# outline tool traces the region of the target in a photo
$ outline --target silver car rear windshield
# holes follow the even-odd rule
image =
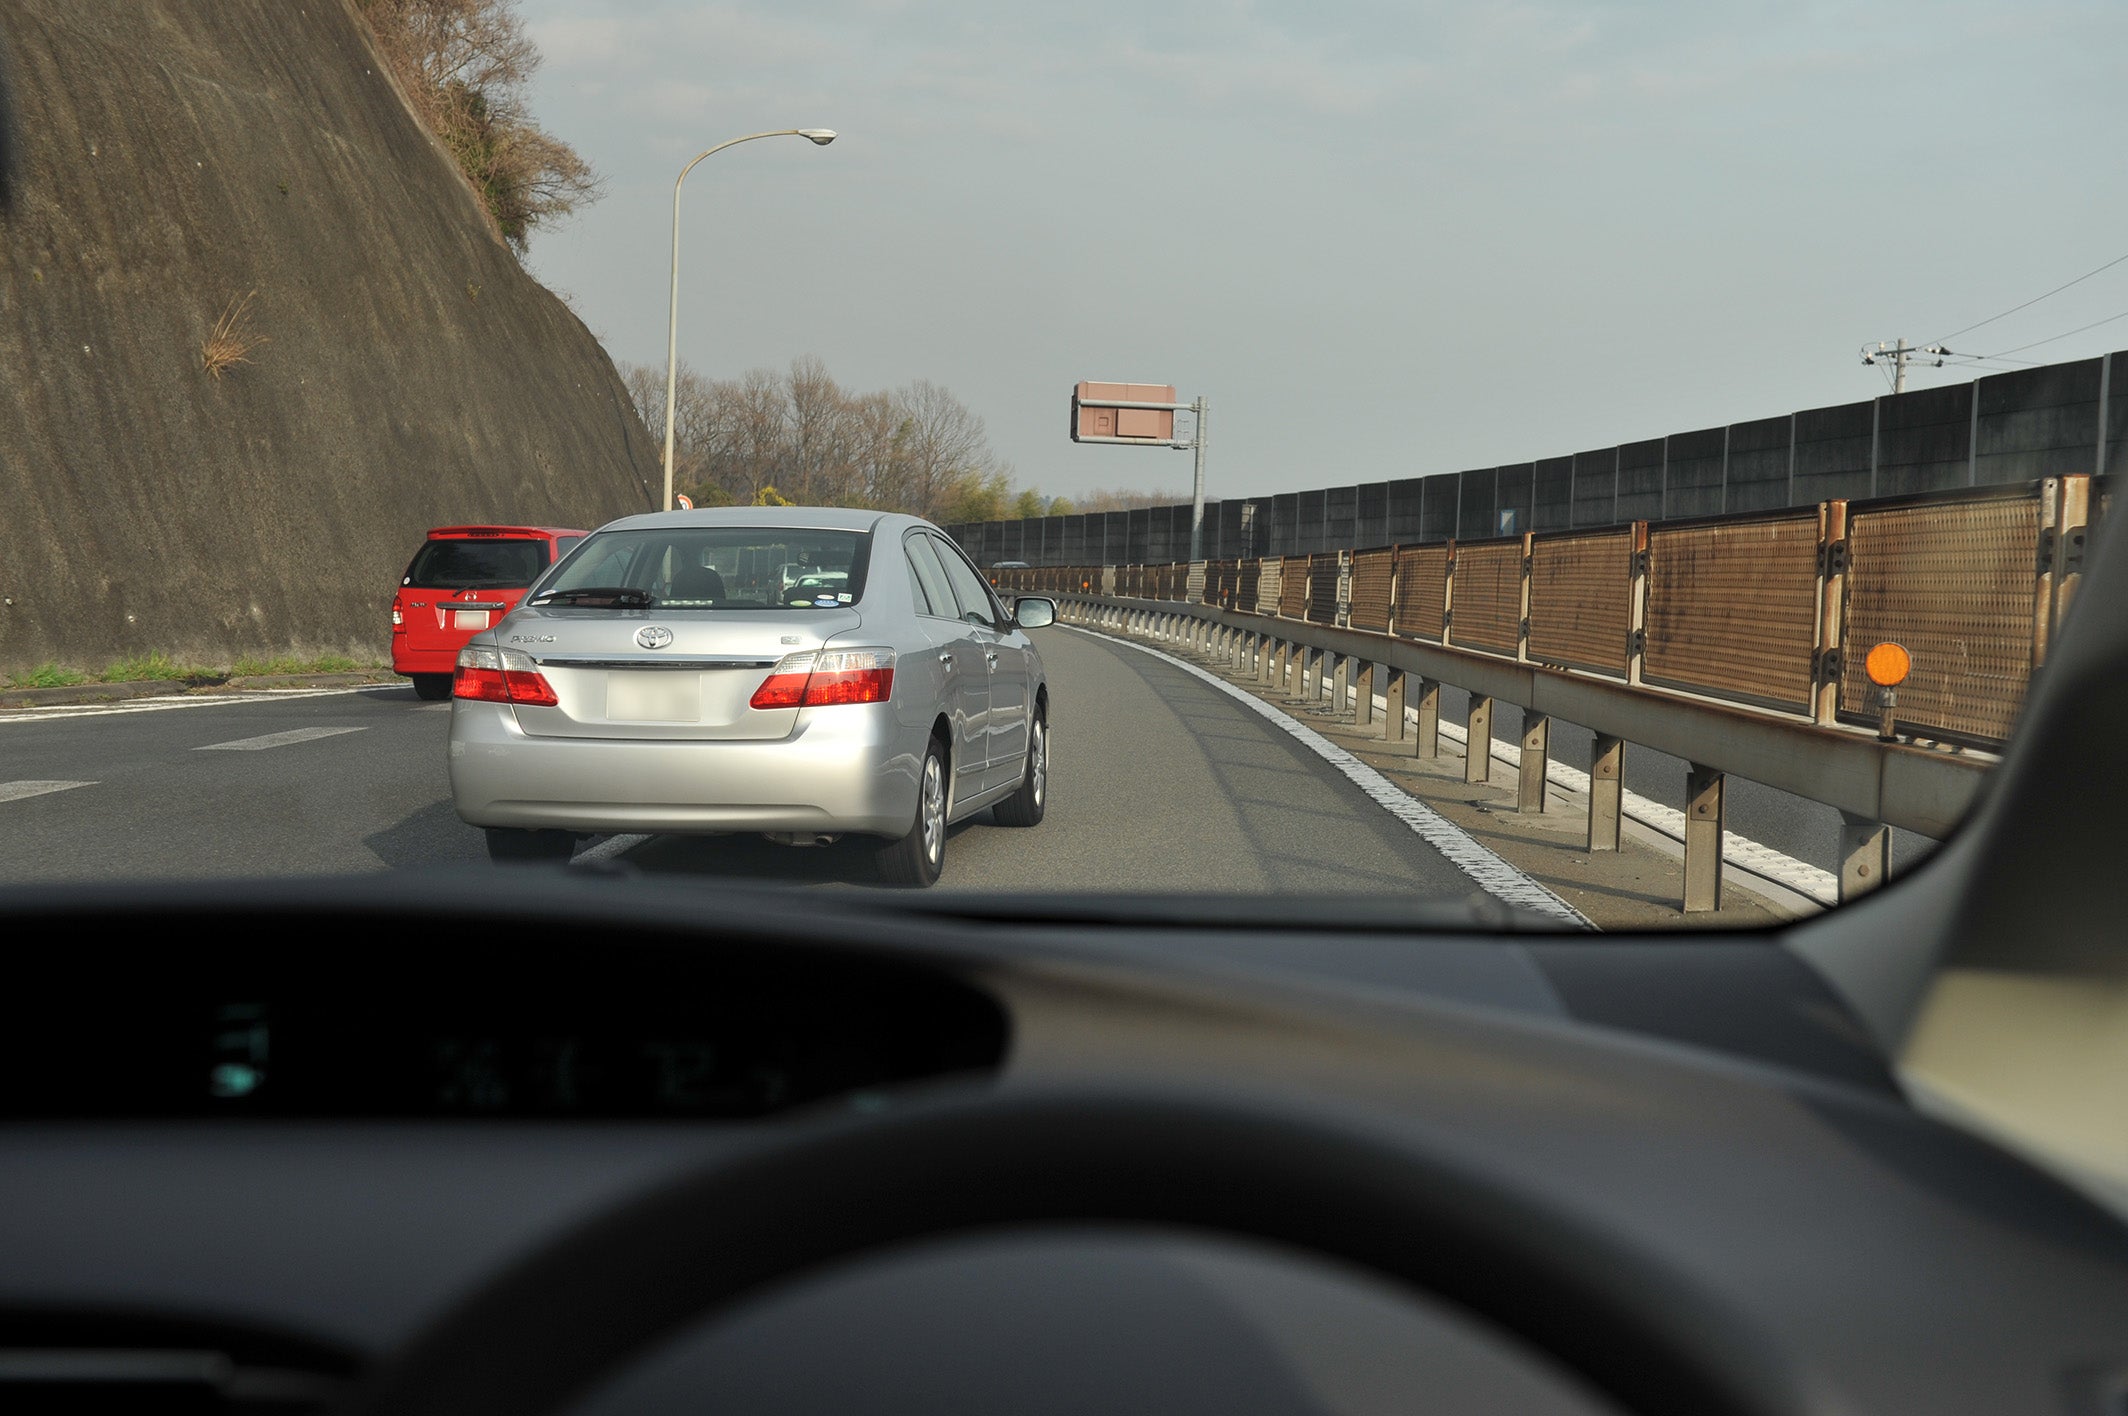
[[[588,538],[533,595],[534,604],[594,603],[642,604],[641,595],[658,608],[685,610],[815,610],[852,605],[862,597],[872,537],[863,531],[748,526],[633,529],[600,532]]]

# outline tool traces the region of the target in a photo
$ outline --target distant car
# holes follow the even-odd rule
[[[849,834],[878,837],[878,871],[888,883],[927,886],[941,875],[947,826],[988,807],[1003,826],[1036,826],[1045,815],[1048,781],[1046,670],[1025,630],[1054,622],[1054,600],[1021,596],[1009,610],[944,532],[915,516],[775,506],[635,515],[603,527],[535,587],[507,620],[475,635],[458,657],[448,759],[454,804],[462,820],[483,828],[494,860],[568,860],[579,837],[603,832],[760,833],[790,845]],[[805,567],[748,588],[752,566]]]
[[[407,568],[391,608],[393,671],[410,678],[418,696],[436,701],[449,698],[459,652],[473,635],[500,621],[518,602],[527,588],[589,533],[581,529],[521,526],[467,525],[432,528]]]

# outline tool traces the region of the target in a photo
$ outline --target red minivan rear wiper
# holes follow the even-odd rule
[[[529,603],[536,605],[558,604],[583,605],[606,608],[649,608],[654,602],[654,597],[646,590],[634,587],[580,587],[571,589],[544,592],[532,598]]]

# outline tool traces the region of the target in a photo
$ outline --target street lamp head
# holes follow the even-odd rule
[[[837,136],[836,131],[829,129],[805,129],[798,131],[800,136],[807,138],[816,145],[825,146],[833,142]]]

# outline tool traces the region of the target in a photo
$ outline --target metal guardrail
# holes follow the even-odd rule
[[[1420,755],[1433,756],[1439,685],[1454,684],[1472,694],[1472,741],[1489,740],[1492,702],[1518,704],[1536,725],[1524,735],[1523,806],[1544,809],[1545,722],[1552,715],[1596,732],[1589,848],[1615,849],[1623,744],[1633,741],[1692,763],[1686,830],[1685,908],[1713,908],[1719,899],[1722,780],[1728,772],[1840,809],[1842,897],[1881,883],[1889,869],[1889,826],[1941,837],[1957,824],[1989,764],[1964,750],[2002,744],[2078,583],[2087,526],[2108,507],[2109,489],[2081,476],[2010,488],[1548,534],[1188,566],[1043,568],[1000,572],[1000,586],[1058,594],[1070,617],[1187,633],[1259,674],[1310,691],[1364,679],[1388,693],[1387,737],[1403,739],[1407,703],[1417,711]],[[1879,742],[1875,692],[1860,668],[1869,646],[1896,639],[1914,655],[1914,673],[1898,693],[1898,716],[1911,741]],[[1488,754],[1467,756],[1469,779],[1486,780]]]

